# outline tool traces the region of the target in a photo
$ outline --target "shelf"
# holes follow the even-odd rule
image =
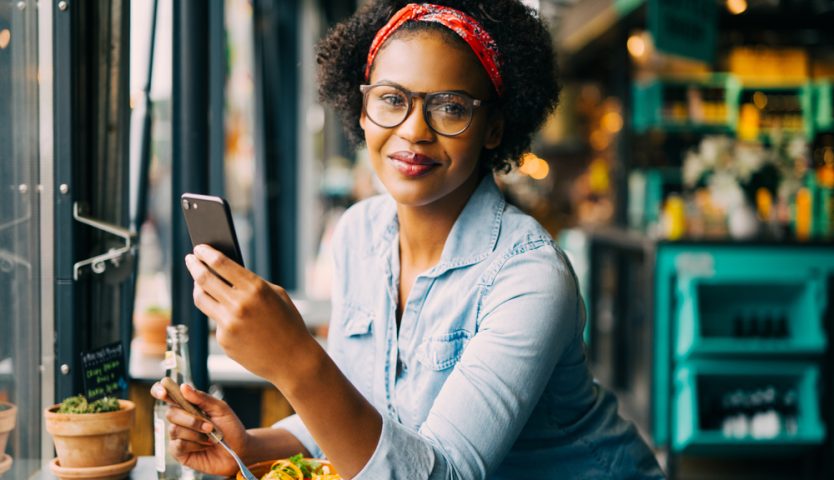
[[[740,84],[734,76],[727,74],[712,74],[688,78],[660,78],[635,83],[633,87],[634,106],[633,111],[633,124],[636,131],[659,130],[668,132],[717,133],[733,134],[738,118],[738,103]]]
[[[679,78],[675,77],[658,78],[633,83],[633,127],[636,132],[659,131],[670,133],[719,134],[737,135],[742,138],[758,138],[764,140],[768,138],[772,127],[767,125],[767,115],[774,115],[781,130],[813,137],[816,132],[834,131],[834,106],[831,82],[811,82],[781,85],[767,84],[758,85],[741,82],[735,75],[726,73],[716,73],[708,75]],[[768,105],[774,110],[768,114]],[[713,118],[710,123],[703,118]]]
[[[822,353],[828,344],[821,324],[826,305],[826,278],[798,264],[795,270],[774,272],[771,276],[750,276],[744,273],[745,265],[737,263],[739,274],[707,277],[683,276],[678,278],[678,312],[676,320],[677,334],[675,353],[678,360],[696,356],[712,356],[719,355],[740,356],[805,355]]]
[[[679,452],[716,454],[783,455],[794,454],[809,446],[821,444],[825,438],[825,427],[819,415],[818,368],[814,363],[758,362],[722,361],[694,361],[683,364],[675,374],[675,383],[672,449]],[[756,439],[756,434],[744,430],[752,427],[744,427],[740,433],[737,428],[729,429],[727,435],[723,432],[731,418],[736,415],[734,407],[727,407],[728,394],[743,398],[753,392],[762,392],[772,390],[778,409],[782,410],[771,436]],[[794,414],[786,414],[787,397],[792,397]],[[740,415],[750,423],[749,407],[746,413]]]
[[[745,133],[745,129],[750,129],[750,125],[746,125],[747,122],[755,121],[755,136],[760,140],[768,140],[775,126],[765,125],[769,116],[774,116],[780,119],[776,122],[780,131],[812,137],[815,129],[814,124],[814,114],[815,110],[814,89],[810,83],[775,85],[770,84],[758,85],[745,83],[739,92],[736,101],[739,112],[739,124],[736,130],[739,137],[749,139],[754,137],[751,132]],[[747,114],[753,118],[745,118]]]

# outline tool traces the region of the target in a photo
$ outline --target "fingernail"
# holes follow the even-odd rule
[[[156,396],[157,397],[161,396],[164,389],[158,384],[154,384],[152,387],[151,391],[152,395]]]
[[[212,431],[213,430],[213,426],[211,424],[207,423],[203,423],[201,427],[201,428],[203,431],[208,433]]]
[[[199,244],[201,245],[197,245],[194,249],[194,252],[201,255],[204,255],[208,253],[208,249],[202,244]]]

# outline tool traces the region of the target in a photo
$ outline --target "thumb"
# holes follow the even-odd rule
[[[180,389],[185,399],[192,403],[204,412],[210,417],[216,417],[230,414],[230,408],[225,402],[214,397],[205,392],[196,389],[188,384],[181,384]]]

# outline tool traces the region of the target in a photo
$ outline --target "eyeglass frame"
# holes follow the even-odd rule
[[[422,107],[423,119],[430,130],[439,135],[447,137],[454,137],[462,134],[470,127],[475,113],[478,108],[494,103],[494,100],[479,99],[461,91],[447,90],[431,92],[413,92],[397,84],[391,83],[378,83],[374,84],[363,84],[359,86],[360,91],[363,95],[362,110],[366,113],[368,119],[376,125],[382,128],[396,128],[403,124],[411,115],[414,103],[412,98],[417,97],[422,100]],[[451,134],[439,132],[432,126],[427,109],[427,97],[443,94],[452,94],[460,96],[470,103],[471,112],[467,123],[460,131]],[[368,97],[367,94],[373,87],[388,86],[402,91],[406,96],[408,100],[408,108],[402,120],[398,123],[390,126],[382,125],[373,119],[367,112],[366,106]]]

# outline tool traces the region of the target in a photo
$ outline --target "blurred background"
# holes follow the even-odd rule
[[[540,221],[568,254],[578,274],[588,314],[584,339],[597,381],[618,393],[622,414],[633,420],[671,478],[834,478],[834,375],[829,333],[834,322],[834,0],[536,0],[524,2],[549,24],[558,54],[563,86],[560,106],[537,135],[520,168],[496,178],[509,200]],[[350,148],[336,114],[317,102],[313,45],[328,29],[357,10],[356,0],[0,0],[0,401],[17,405],[17,421],[1,459],[16,459],[5,478],[28,478],[53,456],[52,441],[43,429],[41,409],[82,390],[79,355],[116,342],[124,347],[127,385],[122,394],[138,403],[132,443],[136,455],[153,454],[151,383],[164,375],[165,326],[187,324],[193,383],[230,402],[248,427],[266,426],[293,412],[279,392],[226,357],[212,338],[212,324],[192,306],[190,279],[181,260],[191,247],[178,206],[184,191],[222,195],[229,201],[246,266],[290,291],[313,334],[326,344],[329,311],[331,232],[344,209],[382,191],[363,150]]]

